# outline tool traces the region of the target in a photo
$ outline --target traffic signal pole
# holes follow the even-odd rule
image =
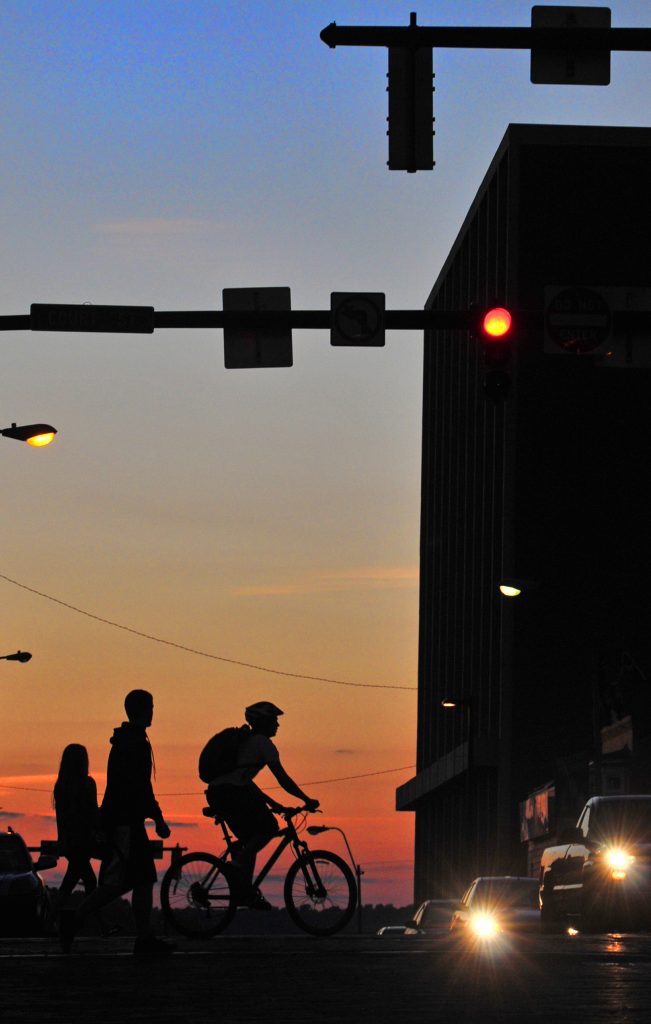
[[[413,172],[434,168],[433,51],[442,48],[529,50],[531,55],[530,79],[533,84],[606,85],[610,84],[610,63],[612,50],[645,52],[651,50],[651,28],[612,28],[610,7],[555,6],[535,5],[531,13],[531,27],[418,26],[415,12],[411,12],[409,26],[339,26],[333,22],[320,32],[320,39],[331,49],[343,46],[384,47],[388,52],[388,170]]]
[[[157,311],[150,307],[95,307],[87,305],[52,307],[35,307],[39,311],[31,315],[0,315],[0,330],[47,330],[61,332],[116,333],[151,333],[155,329],[174,328],[178,329],[239,328],[263,330],[296,329],[330,329],[332,322],[332,310],[256,310]],[[384,323],[386,329],[393,330],[472,329],[476,315],[471,310],[455,310],[449,311],[419,309],[415,310],[385,310]],[[94,326],[83,319],[94,310],[116,310],[103,320],[98,317]],[[119,327],[117,319],[117,311],[125,311],[125,327]],[[46,315],[49,310],[59,311],[51,322]],[[130,311],[135,314],[129,319]]]
[[[81,333],[152,333],[157,329],[192,329],[237,328],[274,331],[282,329],[303,329],[326,330],[332,327],[332,310],[212,310],[158,311],[151,307],[139,307],[76,305],[55,305],[35,307],[34,314],[0,315],[0,331],[30,330]],[[417,309],[415,310],[384,310],[384,327],[388,330],[413,331],[444,330],[475,330],[477,314],[475,309],[455,310]],[[612,315],[617,330],[634,329],[651,332],[651,310],[615,310]],[[546,314],[540,310],[513,310],[514,330],[542,329]],[[49,310],[58,310],[55,323],[46,321]],[[85,322],[90,310],[98,312],[95,323]],[[118,316],[124,314],[124,326],[118,325]],[[112,311],[104,319],[99,311]]]
[[[407,26],[340,26],[333,22],[321,31],[320,38],[328,47],[347,46],[404,47],[409,48],[440,48],[566,50],[585,52],[615,50],[633,52],[651,51],[651,28],[592,28],[580,26],[566,27],[430,27],[411,24]]]

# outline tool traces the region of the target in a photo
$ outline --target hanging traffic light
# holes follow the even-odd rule
[[[405,170],[412,173],[421,170],[430,170],[434,167],[433,150],[433,60],[431,47],[389,46],[388,51],[388,125],[389,153],[388,166],[390,170]],[[412,23],[415,28],[415,16],[412,15]]]
[[[513,316],[507,308],[496,305],[489,308],[474,306],[474,333],[478,340],[481,350],[484,373],[483,389],[486,396],[496,402],[504,401],[508,397],[511,387],[511,378],[506,369],[511,359],[513,331]]]

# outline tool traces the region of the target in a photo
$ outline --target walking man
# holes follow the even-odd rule
[[[114,730],[108,761],[106,789],[101,808],[101,821],[107,840],[107,852],[101,866],[98,887],[78,908],[62,911],[60,926],[60,942],[64,952],[69,952],[76,932],[88,915],[127,892],[132,891],[132,908],[136,925],[135,956],[150,956],[165,955],[174,951],[174,944],[158,938],[152,934],[150,922],[153,898],[153,887],[157,877],[145,824],[146,819],[154,820],[157,835],[164,840],[171,834],[152,789],[153,752],[146,732],[153,719],[153,697],[148,691],[136,689],[128,692],[124,704],[128,720]]]

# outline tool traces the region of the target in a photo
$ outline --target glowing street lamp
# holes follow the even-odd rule
[[[499,590],[503,597],[514,598],[519,596],[523,593],[531,590],[537,587],[537,581],[531,580],[511,578],[504,578],[498,582]]]
[[[34,447],[42,447],[48,445],[53,441],[57,431],[53,426],[41,423],[24,425],[18,426],[15,422],[11,426],[0,430],[2,436],[26,442]]]
[[[0,660],[17,661],[21,663],[27,663],[32,657],[32,653],[20,650],[14,653],[2,656],[0,656]]]

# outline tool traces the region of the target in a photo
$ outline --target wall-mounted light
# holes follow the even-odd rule
[[[538,585],[537,581],[518,578],[504,578],[498,582],[499,592],[505,597],[510,598],[514,598],[537,587]]]

